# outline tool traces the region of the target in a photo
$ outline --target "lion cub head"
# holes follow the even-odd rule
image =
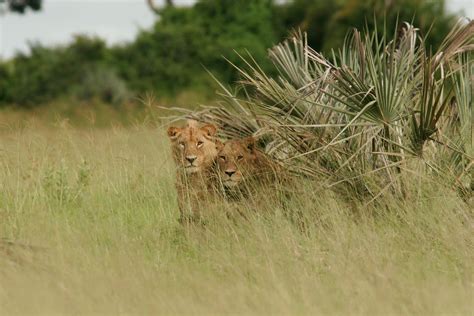
[[[224,186],[228,188],[237,186],[245,180],[255,177],[262,171],[264,156],[255,147],[255,140],[253,137],[249,137],[238,140],[231,140],[223,144],[218,143],[218,172]]]
[[[173,157],[177,165],[188,174],[198,173],[211,167],[217,155],[216,142],[215,137],[217,129],[214,125],[208,124],[201,127],[194,121],[188,121],[187,126],[183,128],[175,127],[169,127],[167,132],[172,144]]]

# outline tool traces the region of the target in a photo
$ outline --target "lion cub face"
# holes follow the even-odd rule
[[[217,153],[216,145],[214,137],[217,130],[214,125],[208,124],[201,127],[198,127],[196,122],[190,121],[187,126],[183,128],[175,127],[169,127],[167,132],[172,144],[173,157],[177,165],[188,174],[198,173],[210,167],[215,160]]]
[[[224,144],[218,144],[218,164],[219,174],[223,184],[226,187],[234,187],[240,184],[246,177],[250,177],[257,167],[257,153],[255,147],[255,139],[251,137],[239,140],[232,140],[228,141]]]

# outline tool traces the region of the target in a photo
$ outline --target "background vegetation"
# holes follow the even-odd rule
[[[239,78],[238,72],[228,64],[224,57],[239,67],[243,63],[235,52],[242,54],[248,51],[264,70],[272,71],[266,58],[267,50],[288,36],[291,29],[300,29],[308,32],[309,45],[316,50],[328,53],[342,44],[348,29],[355,27],[360,29],[367,24],[371,28],[385,20],[390,32],[398,19],[412,22],[425,34],[429,33],[426,42],[427,47],[436,49],[454,21],[452,16],[446,13],[443,0],[405,0],[401,1],[363,0],[342,0],[334,1],[312,0],[295,0],[281,3],[268,0],[200,0],[190,7],[168,6],[161,10],[153,29],[141,31],[135,41],[129,44],[112,47],[107,47],[102,39],[77,36],[70,45],[59,47],[44,47],[39,44],[32,44],[30,54],[19,54],[12,59],[0,62],[0,105],[11,105],[15,107],[34,107],[59,98],[72,98],[82,100],[98,99],[119,106],[134,96],[141,96],[146,92],[153,92],[160,98],[174,99],[180,95],[192,91],[188,103],[195,103],[194,99],[200,100],[213,99],[216,86],[205,69],[209,70],[222,82],[231,83]]]

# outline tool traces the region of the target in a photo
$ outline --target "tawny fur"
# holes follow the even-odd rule
[[[178,203],[181,217],[180,220],[200,217],[203,203],[209,196],[212,191],[212,185],[211,181],[215,160],[217,156],[216,141],[215,137],[217,129],[214,125],[208,124],[200,127],[195,121],[188,121],[188,125],[185,128],[173,127],[168,128],[168,135],[171,141],[173,158],[177,167],[177,172],[176,185],[178,196]]]
[[[275,181],[276,170],[278,166],[265,156],[261,151],[256,148],[254,138],[249,137],[242,139],[228,141],[224,144],[218,144],[218,148],[217,169],[219,181],[226,191],[239,191],[251,189],[252,185],[265,185]]]
[[[251,205],[250,209],[267,209],[268,195],[278,200],[280,208],[289,219],[294,222],[303,230],[305,229],[304,218],[298,210],[289,209],[287,205],[292,196],[291,192],[292,184],[285,170],[273,160],[257,149],[254,138],[249,137],[243,139],[227,141],[225,144],[217,143],[218,150],[217,167],[217,180],[221,187],[221,191],[226,199],[237,202],[244,198],[248,210]],[[246,218],[245,207],[243,210],[237,203],[232,212]]]

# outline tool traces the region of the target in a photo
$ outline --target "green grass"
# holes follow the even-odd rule
[[[0,247],[0,315],[22,314],[257,314],[347,314],[380,315],[392,314],[453,315],[472,313],[474,247],[472,210],[451,191],[425,180],[407,176],[408,196],[403,201],[388,195],[367,206],[321,188],[318,183],[296,180],[294,196],[287,203],[290,209],[303,213],[309,224],[303,233],[285,217],[281,206],[271,195],[259,196],[253,201],[234,204],[226,202],[210,205],[207,224],[184,228],[177,223],[178,214],[174,181],[174,170],[165,133],[161,130],[137,126],[133,128],[73,129],[68,127],[44,128],[30,123],[24,127],[0,131],[0,236],[15,243]],[[238,207],[247,214],[247,220],[237,216],[225,217],[224,212]],[[40,247],[35,249],[23,248],[22,244]]]

